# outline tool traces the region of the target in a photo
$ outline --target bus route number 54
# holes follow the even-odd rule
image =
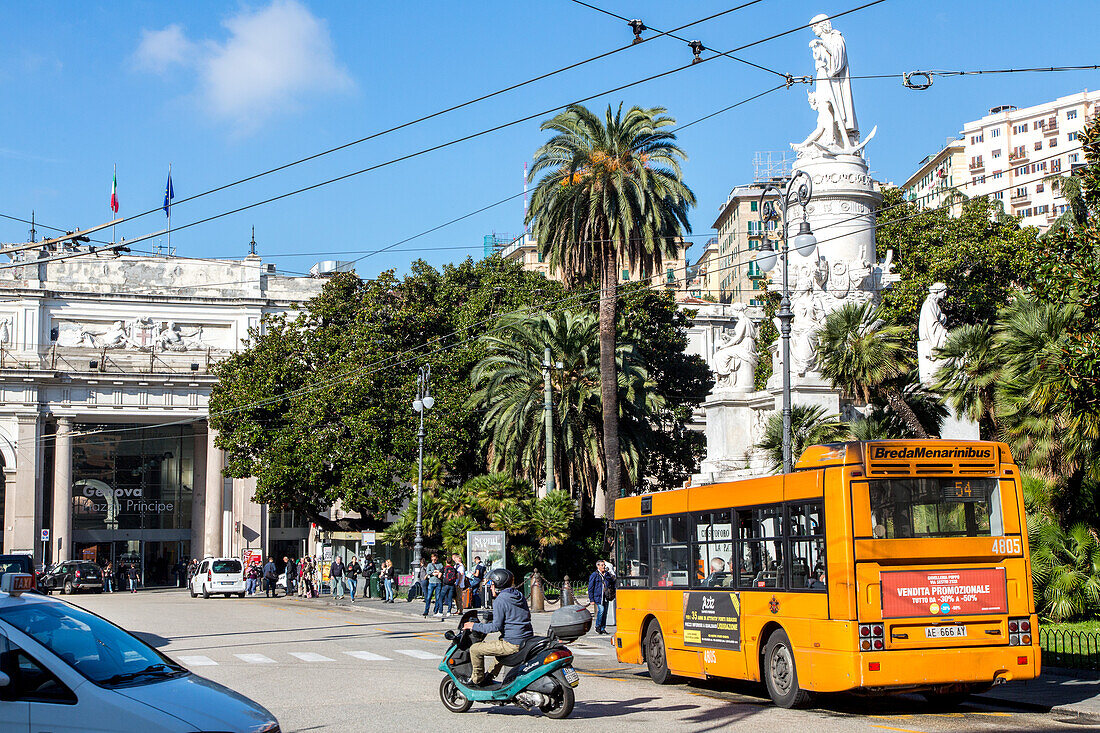
[[[1022,553],[1022,547],[1020,538],[997,538],[993,540],[992,553],[996,555],[1018,555]]]

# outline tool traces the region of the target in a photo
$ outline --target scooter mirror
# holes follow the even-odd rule
[[[445,632],[444,636],[446,640],[451,641],[455,639],[456,635],[453,630],[449,630]]]

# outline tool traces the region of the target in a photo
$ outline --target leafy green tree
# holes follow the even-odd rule
[[[1036,591],[1037,611],[1043,616],[1055,622],[1073,621],[1093,616],[1100,610],[1100,544],[1093,529],[1082,521],[1065,530],[1054,521],[1043,521],[1037,519],[1028,523],[1032,571]]]
[[[962,415],[979,424],[980,434],[989,439],[996,435],[997,426],[995,406],[996,388],[1003,372],[1003,358],[994,345],[994,334],[992,326],[986,323],[960,325],[950,331],[943,347],[937,355],[941,360],[932,389],[941,394],[956,414]]]
[[[836,416],[827,415],[825,409],[819,405],[793,405],[792,410],[791,430],[792,458],[795,463],[806,449],[814,445],[836,442],[849,439],[849,426]],[[778,411],[769,414],[765,426],[764,434],[758,447],[766,451],[773,470],[777,472],[781,469],[783,460],[782,442],[783,428],[782,413]]]
[[[607,111],[603,120],[582,105],[574,105],[542,124],[542,129],[555,132],[553,137],[535,152],[530,179],[543,175],[533,192],[527,219],[553,271],[560,272],[568,285],[598,279],[601,294],[599,314],[600,358],[606,515],[611,518],[620,489],[620,463],[616,363],[616,307],[620,262],[640,272],[655,272],[665,257],[675,256],[681,232],[690,231],[687,214],[696,197],[682,181],[680,161],[687,158],[668,129],[675,122],[660,108]]]
[[[818,334],[819,365],[823,376],[854,398],[870,405],[875,397],[884,399],[894,413],[903,419],[914,437],[929,438],[928,432],[906,399],[901,381],[913,368],[915,355],[906,329],[886,322],[872,301],[861,304],[846,303],[829,314]]]

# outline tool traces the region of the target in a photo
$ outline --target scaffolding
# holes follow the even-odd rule
[[[754,174],[754,183],[768,183],[788,180],[791,175],[793,165],[797,158],[796,154],[792,151],[756,151],[753,158]]]

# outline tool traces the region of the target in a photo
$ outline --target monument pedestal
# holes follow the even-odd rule
[[[956,415],[952,409],[948,408],[948,413],[943,422],[940,429],[940,438],[950,440],[980,440],[979,425],[965,416]]]
[[[692,484],[703,484],[761,474],[768,472],[767,461],[755,447],[762,437],[767,416],[774,408],[774,397],[766,391],[751,392],[745,391],[715,390],[702,405],[706,415],[705,433],[707,441],[707,454],[700,467],[700,473],[692,477]]]
[[[791,394],[791,400],[792,408],[796,406],[820,406],[824,411],[826,416],[839,416],[840,410],[840,396],[838,391],[818,374],[811,372],[802,377],[792,377]],[[769,391],[774,397],[774,410],[778,412],[782,410],[782,386],[769,386]],[[794,461],[799,457],[795,456]]]

